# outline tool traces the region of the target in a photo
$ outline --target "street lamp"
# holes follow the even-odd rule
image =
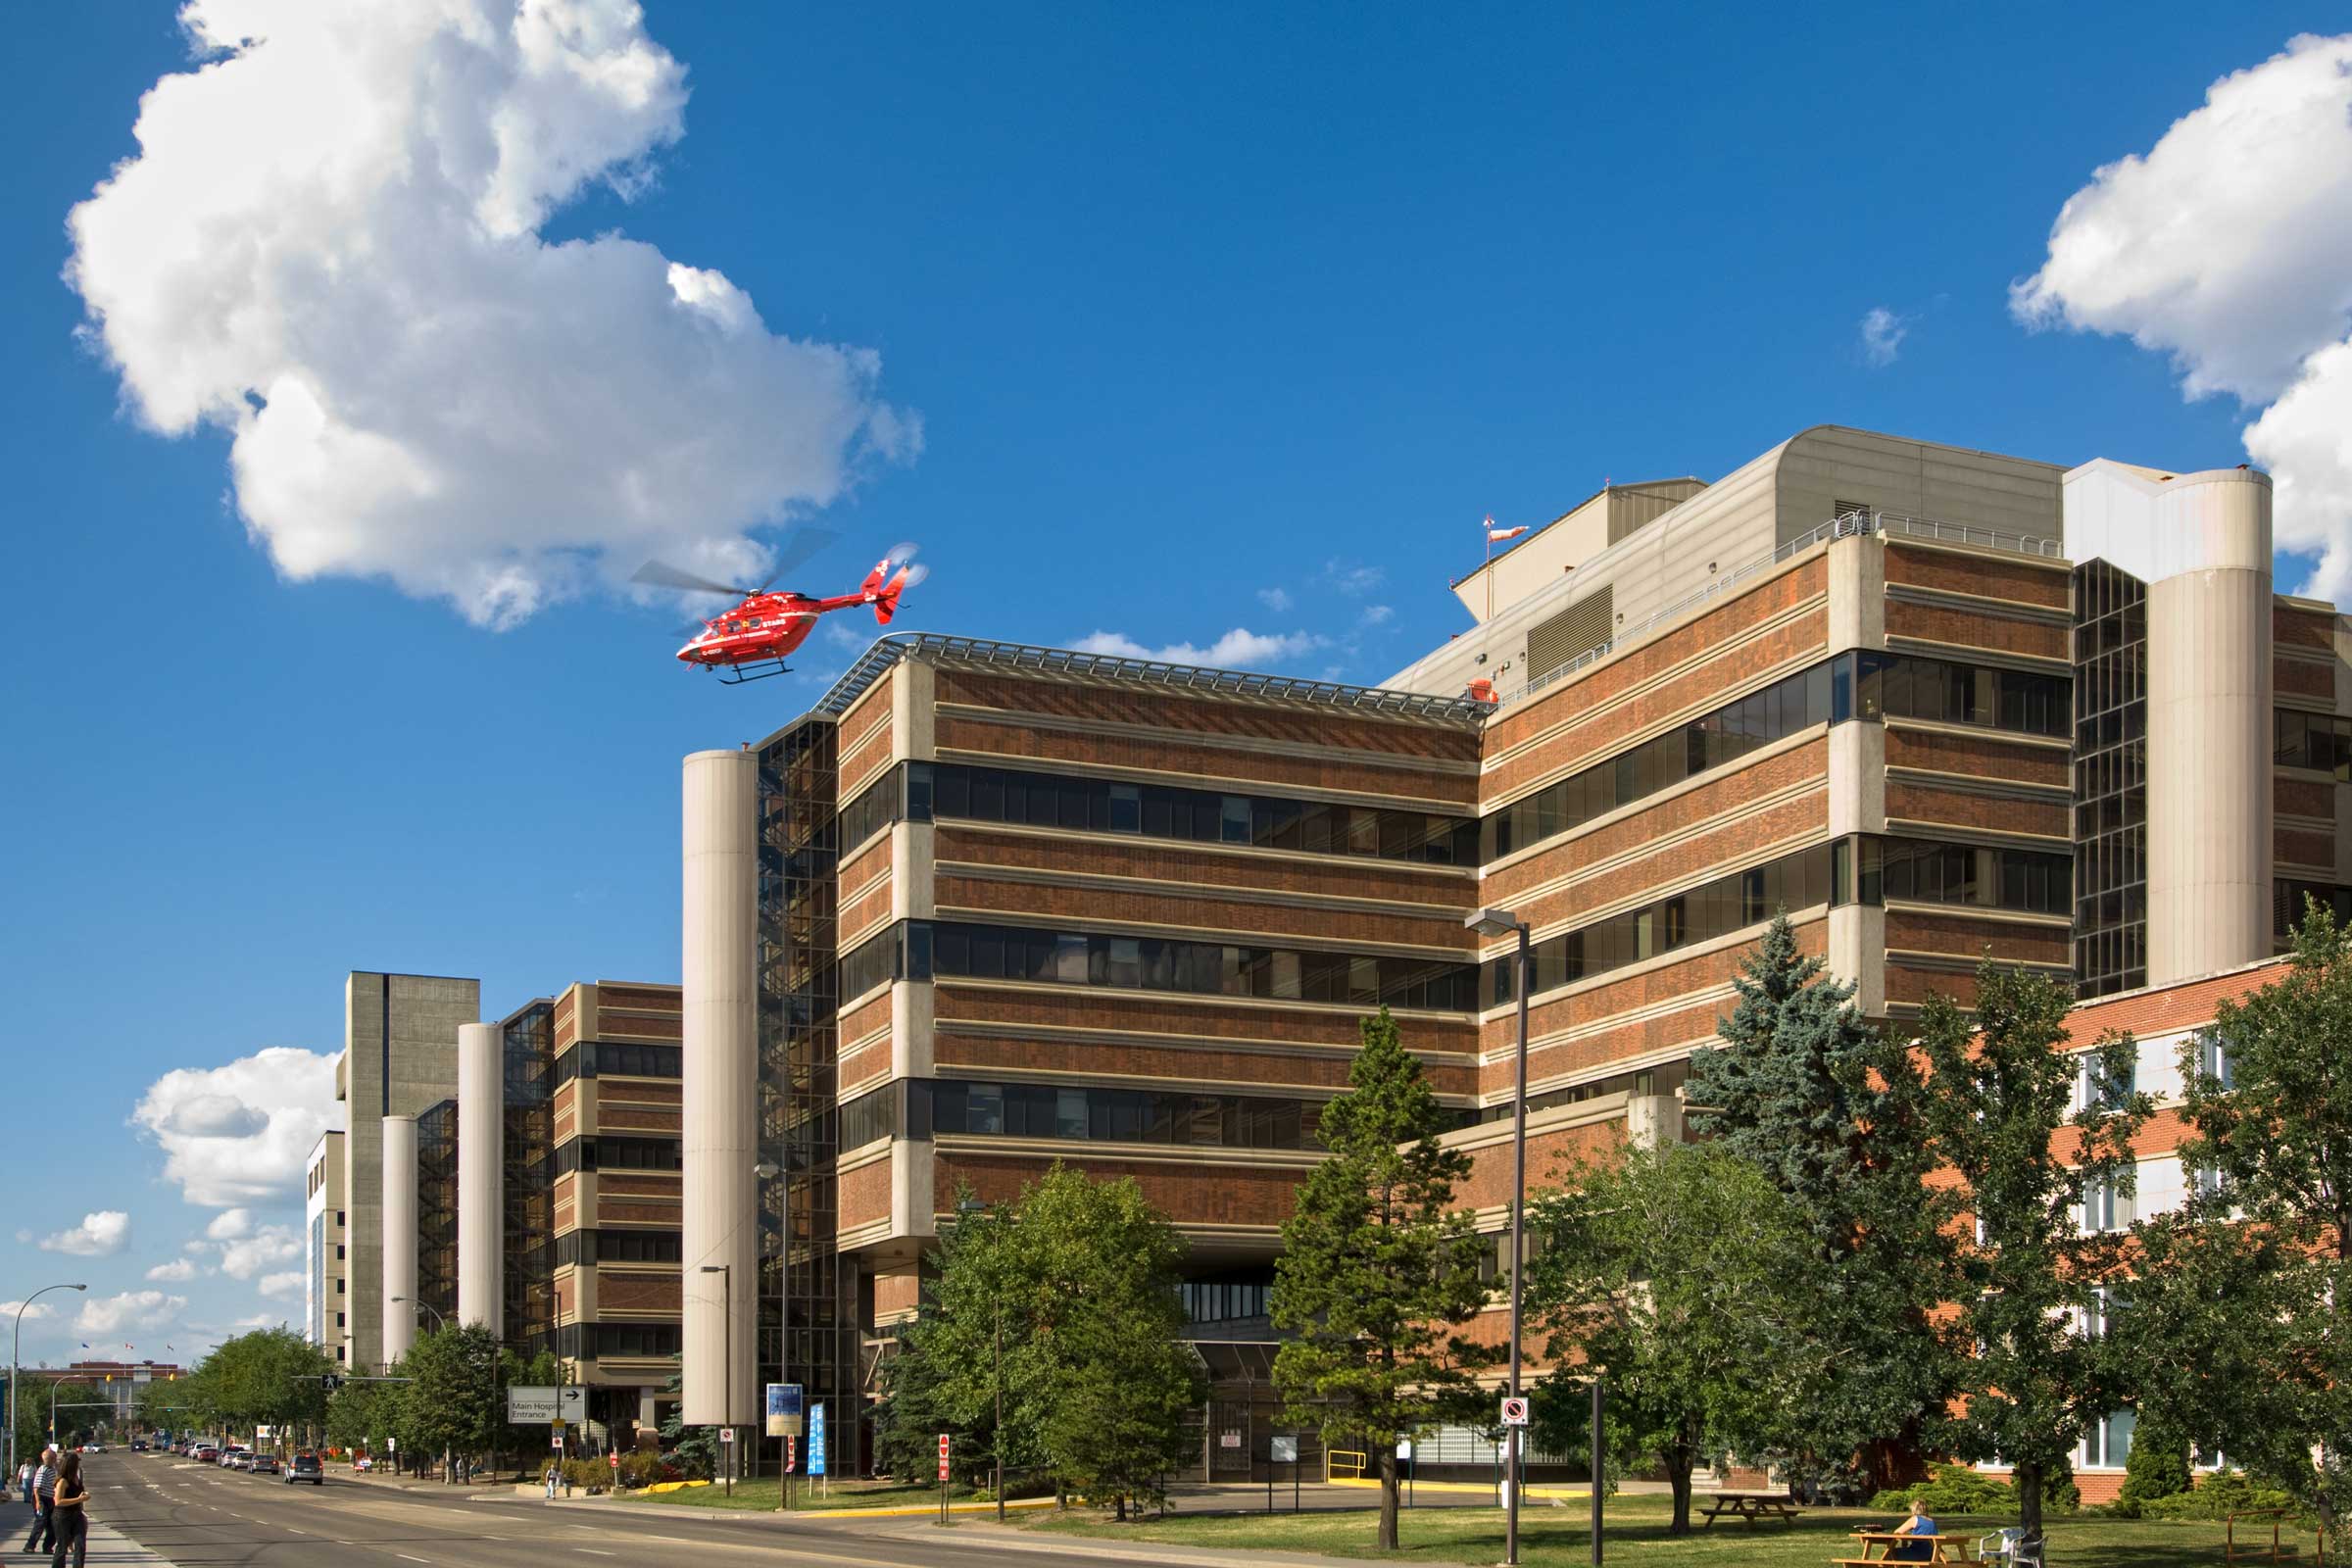
[[[779,1327],[778,1381],[788,1381],[783,1364],[788,1351],[789,1337],[784,1331],[784,1271],[789,1265],[789,1250],[780,1225],[778,1241]],[[782,1443],[779,1439],[779,1512],[785,1511],[789,1504],[789,1473],[783,1463]],[[782,1165],[763,1159],[756,1162],[751,1170],[756,1180],[763,1183],[781,1175]],[[757,1345],[758,1307],[755,1298],[755,1345]],[[763,1430],[760,1441],[764,1441],[765,1409],[763,1401],[761,1401]],[[756,1350],[755,1361],[760,1359]]]
[[[436,1332],[446,1329],[446,1322],[442,1313],[436,1308],[420,1299],[405,1296],[395,1296],[389,1298],[395,1304],[405,1303],[423,1311],[431,1312],[436,1320]]]
[[[1516,936],[1517,972],[1515,989],[1517,1008],[1516,1084],[1513,1110],[1513,1169],[1509,1253],[1509,1395],[1514,1398],[1522,1396],[1521,1369],[1523,1215],[1526,1188],[1526,1140],[1529,995],[1532,985],[1531,932],[1528,923],[1506,909],[1483,908],[1465,918],[1465,927],[1485,937]],[[1506,1470],[1506,1565],[1517,1565],[1524,1427],[1507,1429],[1509,1448]]]
[[[722,1426],[731,1427],[735,1425],[732,1412],[733,1376],[731,1343],[732,1319],[731,1295],[731,1262],[718,1265],[700,1265],[699,1272],[705,1274],[716,1272],[722,1274],[723,1298],[722,1313]],[[732,1452],[723,1456],[726,1461],[724,1486],[726,1494],[731,1498],[731,1485],[734,1466]]]
[[[8,1403],[7,1464],[6,1473],[11,1479],[15,1476],[18,1460],[16,1449],[17,1409],[22,1322],[26,1308],[40,1296],[61,1288],[85,1293],[88,1287],[84,1283],[61,1284],[38,1289],[21,1302],[16,1313],[12,1349]]]

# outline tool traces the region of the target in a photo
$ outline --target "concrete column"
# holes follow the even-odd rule
[[[416,1303],[418,1269],[418,1134],[415,1116],[398,1114],[381,1117],[383,1248],[382,1269],[383,1318],[383,1361],[388,1365],[406,1356],[414,1343],[418,1309]]]
[[[757,758],[746,751],[710,751],[687,756],[683,764],[682,908],[682,1283],[683,1416],[689,1425],[749,1424],[755,1419],[757,1262]]]
[[[504,1104],[502,1029],[496,1024],[472,1023],[460,1026],[458,1033],[459,1126],[458,1317],[462,1324],[482,1324],[503,1337],[503,1204]]]
[[[2157,525],[2195,564],[2150,583],[2147,607],[2148,644],[2148,981],[2160,985],[2265,957],[2273,951],[2272,891],[2274,856],[2271,488],[2264,476],[2240,469],[2176,478],[2159,501]]]

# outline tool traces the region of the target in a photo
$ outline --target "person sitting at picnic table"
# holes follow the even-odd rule
[[[1915,1495],[1910,1499],[1911,1515],[1891,1533],[1899,1536],[1932,1537],[1939,1535],[1939,1530],[1930,1511],[1929,1499],[1923,1495]],[[1924,1540],[1915,1544],[1900,1544],[1888,1552],[1886,1560],[1925,1562],[1934,1560],[1935,1548]]]

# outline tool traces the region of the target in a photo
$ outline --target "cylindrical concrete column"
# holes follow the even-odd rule
[[[757,1261],[757,1147],[756,905],[757,759],[748,752],[716,751],[689,755],[683,764],[682,915],[683,1419],[693,1425],[747,1423],[755,1418]]]
[[[418,1274],[418,1134],[415,1116],[402,1114],[381,1117],[383,1359],[388,1366],[404,1357],[413,1346],[419,1309],[416,1303]]]
[[[2272,490],[2266,476],[2247,470],[2219,470],[2177,477],[2157,502],[2156,528],[2183,568],[2150,583],[2148,592],[2147,793],[2148,982],[2161,985],[2266,957],[2271,954],[2274,848]]]
[[[462,1324],[482,1324],[503,1337],[503,1206],[504,1104],[502,1030],[496,1024],[461,1024],[458,1033],[458,1317]]]

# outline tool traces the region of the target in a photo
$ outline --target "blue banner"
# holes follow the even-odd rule
[[[825,1408],[821,1401],[810,1405],[808,1420],[808,1446],[807,1474],[812,1477],[827,1475]]]

